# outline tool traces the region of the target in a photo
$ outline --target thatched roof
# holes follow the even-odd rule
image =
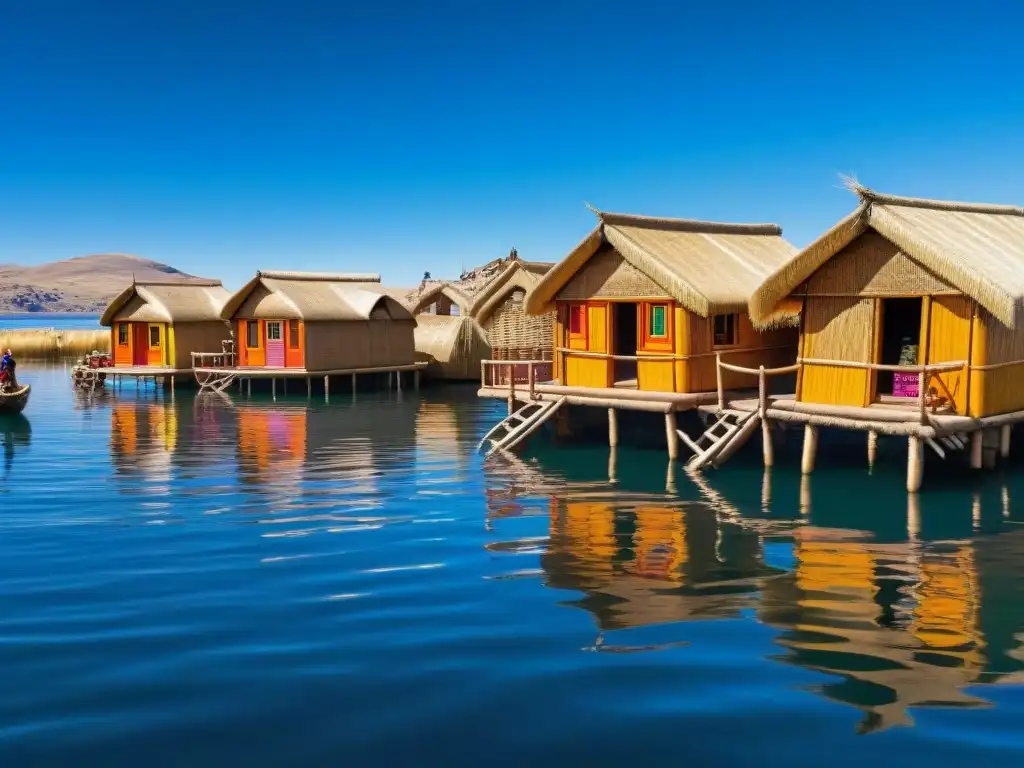
[[[468,313],[479,325],[484,325],[509,294],[518,289],[529,292],[555,264],[548,262],[527,262],[520,260],[510,261],[501,273],[494,277],[474,299]]]
[[[385,312],[390,319],[413,320],[412,315],[402,304],[387,294],[380,284],[380,275],[351,273],[313,273],[261,271],[226,302],[220,316],[226,320],[233,319],[245,305],[250,305],[244,314],[266,318],[317,321],[368,320],[378,310]]]
[[[119,314],[126,314],[126,319],[148,322],[165,322],[172,323],[220,321],[220,311],[230,295],[219,281],[193,279],[188,281],[157,281],[135,282],[115,297],[101,315],[100,324],[109,327]]]
[[[749,303],[751,317],[755,320],[768,315],[807,278],[868,228],[875,230],[915,261],[976,301],[1009,327],[1016,327],[1024,297],[1024,207],[963,203],[883,195],[852,182],[848,185],[860,197],[860,204],[853,212],[771,274],[754,292]]]
[[[424,290],[416,293],[406,305],[414,315],[420,313],[443,296],[448,297],[458,309],[460,315],[467,315],[472,301],[471,297],[462,291],[455,282],[437,282]]]
[[[550,270],[527,295],[526,311],[532,314],[545,314],[561,289],[606,242],[614,247],[626,262],[645,274],[687,309],[701,316],[745,310],[751,294],[764,279],[794,254],[795,249],[781,237],[781,228],[773,224],[733,224],[679,219],[659,218],[604,212],[592,209],[598,217],[598,224],[570,254]]]

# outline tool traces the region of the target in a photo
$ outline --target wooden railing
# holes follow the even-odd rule
[[[795,372],[803,365],[838,367],[875,371],[889,371],[899,373],[916,373],[918,377],[917,409],[922,424],[927,422],[927,407],[934,402],[929,395],[929,389],[933,377],[945,394],[947,401],[952,404],[955,400],[946,385],[936,374],[961,370],[967,365],[966,361],[947,362],[916,366],[892,365],[807,358],[799,358],[795,365],[779,368],[767,369],[761,366],[757,369],[741,367],[722,362],[720,355],[716,360],[718,399],[719,411],[724,410],[726,404],[722,371],[726,370],[758,377],[759,401],[759,410],[763,418],[767,405],[767,377],[787,374]]]
[[[481,360],[481,387],[502,387],[509,386],[514,389],[517,384],[528,385],[532,389],[533,384],[539,381],[548,381],[552,380],[553,361],[549,360],[533,359],[535,360]]]
[[[235,367],[235,353],[231,351],[207,353],[209,352],[192,352],[191,355],[193,369],[218,368],[231,368]]]

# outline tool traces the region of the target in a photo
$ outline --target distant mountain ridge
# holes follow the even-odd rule
[[[100,313],[116,295],[135,279],[139,281],[172,279],[186,281],[201,279],[160,262],[128,254],[107,253],[77,257],[35,266],[7,264],[0,265],[0,313],[41,312],[77,312]]]

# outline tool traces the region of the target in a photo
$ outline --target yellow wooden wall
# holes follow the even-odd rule
[[[930,322],[927,326],[927,357],[918,363],[934,363],[970,360],[973,313],[973,301],[965,296],[937,296],[925,301],[925,311],[930,314]],[[969,367],[966,363],[963,369],[937,375],[953,397],[957,412],[967,414],[969,389],[968,385]],[[936,382],[932,384],[941,394],[943,390]]]
[[[987,370],[971,371],[971,415],[977,417],[1024,410],[1024,364],[1014,364]],[[1024,360],[1024,330],[1010,329],[982,308],[976,313],[972,341],[972,366],[996,365]]]
[[[871,362],[872,355],[875,300],[856,297],[815,297],[806,298],[802,321],[801,358],[859,362]],[[855,406],[867,405],[871,377],[868,370],[834,366],[802,365],[799,387],[799,399],[805,402]]]

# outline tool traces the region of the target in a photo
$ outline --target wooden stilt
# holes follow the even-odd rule
[[[609,483],[613,484],[617,483],[617,475],[616,471],[617,463],[617,452],[616,447],[612,446],[609,453],[608,468]]]
[[[402,393],[402,371],[396,371],[396,384],[397,392]]]
[[[247,380],[247,394],[250,398],[252,394],[252,377],[248,377]]]
[[[975,490],[972,495],[972,530],[977,531],[981,529],[982,513],[981,495],[979,491]]]
[[[677,489],[675,477],[676,469],[676,462],[671,460],[668,463],[666,479],[666,491],[672,494],[676,493]]]
[[[771,467],[766,467],[763,474],[762,487],[762,495],[761,499],[762,507],[762,511],[766,512],[770,512],[771,495],[772,491],[771,484]]]
[[[324,378],[325,398],[325,402],[329,402],[329,375],[325,375]]]
[[[357,390],[357,375],[353,373],[352,376],[352,391],[354,397]]]
[[[772,467],[774,463],[774,454],[772,437],[768,420],[764,418],[761,423],[763,450],[764,467],[768,468]]]
[[[609,440],[609,445],[614,448],[618,445],[618,438],[617,415],[615,409],[609,407],[608,412]]]
[[[804,431],[804,438],[802,454],[801,470],[803,474],[809,474],[813,471],[816,457],[818,438],[818,428],[816,425],[806,424]]]
[[[878,433],[872,430],[868,432],[867,445],[867,451],[869,468],[873,468],[876,462],[877,454]]]
[[[665,423],[667,444],[668,454],[670,459],[675,460],[678,456],[678,436],[676,432],[676,422],[674,412],[665,413]]]
[[[1005,458],[1009,457],[1010,453],[1012,432],[1012,424],[1007,424],[1000,427],[1000,457]]]
[[[970,435],[970,467],[973,469],[981,469],[983,458],[983,430],[977,430]]]
[[[390,392],[392,388],[392,382],[393,372],[389,371],[388,374],[387,381],[388,379],[388,385],[387,383],[388,391]]]
[[[272,397],[275,402],[276,400],[276,379],[272,378],[271,380],[272,384]]]
[[[994,428],[987,428],[982,431],[983,454],[982,465],[984,469],[991,469],[995,467],[1000,444],[1000,431]]]
[[[312,393],[311,384],[311,377],[306,376],[307,388],[307,398],[311,398]]]
[[[908,440],[907,490],[910,493],[917,493],[921,488],[923,476],[924,462],[923,442],[920,437],[910,436]]]

